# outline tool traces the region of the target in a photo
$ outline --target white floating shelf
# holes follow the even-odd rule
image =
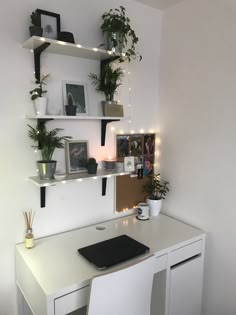
[[[116,117],[98,116],[75,116],[57,115],[40,115],[42,116],[36,115],[32,115],[30,114],[25,117],[28,119],[48,119],[65,120],[123,120],[126,118],[124,117]]]
[[[108,171],[102,169],[98,169],[97,174],[88,174],[87,172],[68,175],[63,179],[61,180],[42,180],[37,176],[29,177],[29,180],[39,187],[45,187],[54,186],[58,184],[63,184],[76,181],[80,182],[84,180],[89,180],[101,178],[108,178],[118,176],[128,175],[130,173],[126,172]]]
[[[52,53],[63,55],[66,55],[76,57],[84,58],[88,59],[101,60],[107,59],[112,56],[115,57],[120,57],[121,55],[113,53],[113,52],[97,48],[95,48],[85,47],[78,44],[74,44],[61,41],[52,39],[45,38],[43,37],[33,36],[27,40],[23,43],[22,47],[28,49],[33,50],[39,47],[43,44],[45,43],[49,43],[50,45],[48,46],[46,51]]]

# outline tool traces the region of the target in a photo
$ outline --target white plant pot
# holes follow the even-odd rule
[[[147,198],[147,203],[149,204],[150,210],[150,217],[157,216],[159,215],[161,208],[162,200],[154,200]]]
[[[47,109],[47,97],[38,97],[34,100],[35,108],[36,115],[46,115]]]

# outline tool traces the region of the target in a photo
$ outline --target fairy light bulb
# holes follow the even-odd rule
[[[161,142],[160,138],[158,136],[156,139],[156,143],[158,146]]]

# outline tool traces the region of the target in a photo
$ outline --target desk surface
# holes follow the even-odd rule
[[[160,213],[159,217],[154,217],[147,221],[138,221],[134,215],[75,230],[36,240],[35,248],[29,250],[25,249],[24,244],[20,244],[16,245],[17,254],[22,258],[41,288],[49,298],[54,298],[85,286],[89,284],[92,277],[101,273],[92,265],[85,260],[82,256],[78,254],[77,250],[82,247],[120,235],[125,234],[150,247],[150,252],[158,256],[166,253],[174,249],[204,237],[204,232]],[[97,230],[96,226],[104,226],[105,230]]]

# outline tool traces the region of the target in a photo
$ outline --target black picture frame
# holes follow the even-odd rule
[[[88,171],[87,170],[88,154],[88,141],[86,140],[69,140],[64,144],[66,144],[65,148],[66,154],[66,164],[67,174],[79,173]]]
[[[58,39],[59,33],[61,29],[60,16],[61,15],[53,12],[46,11],[41,9],[37,9],[36,12],[39,14],[40,18],[40,26],[43,30],[43,37],[53,39]],[[51,24],[46,24],[49,23]]]

